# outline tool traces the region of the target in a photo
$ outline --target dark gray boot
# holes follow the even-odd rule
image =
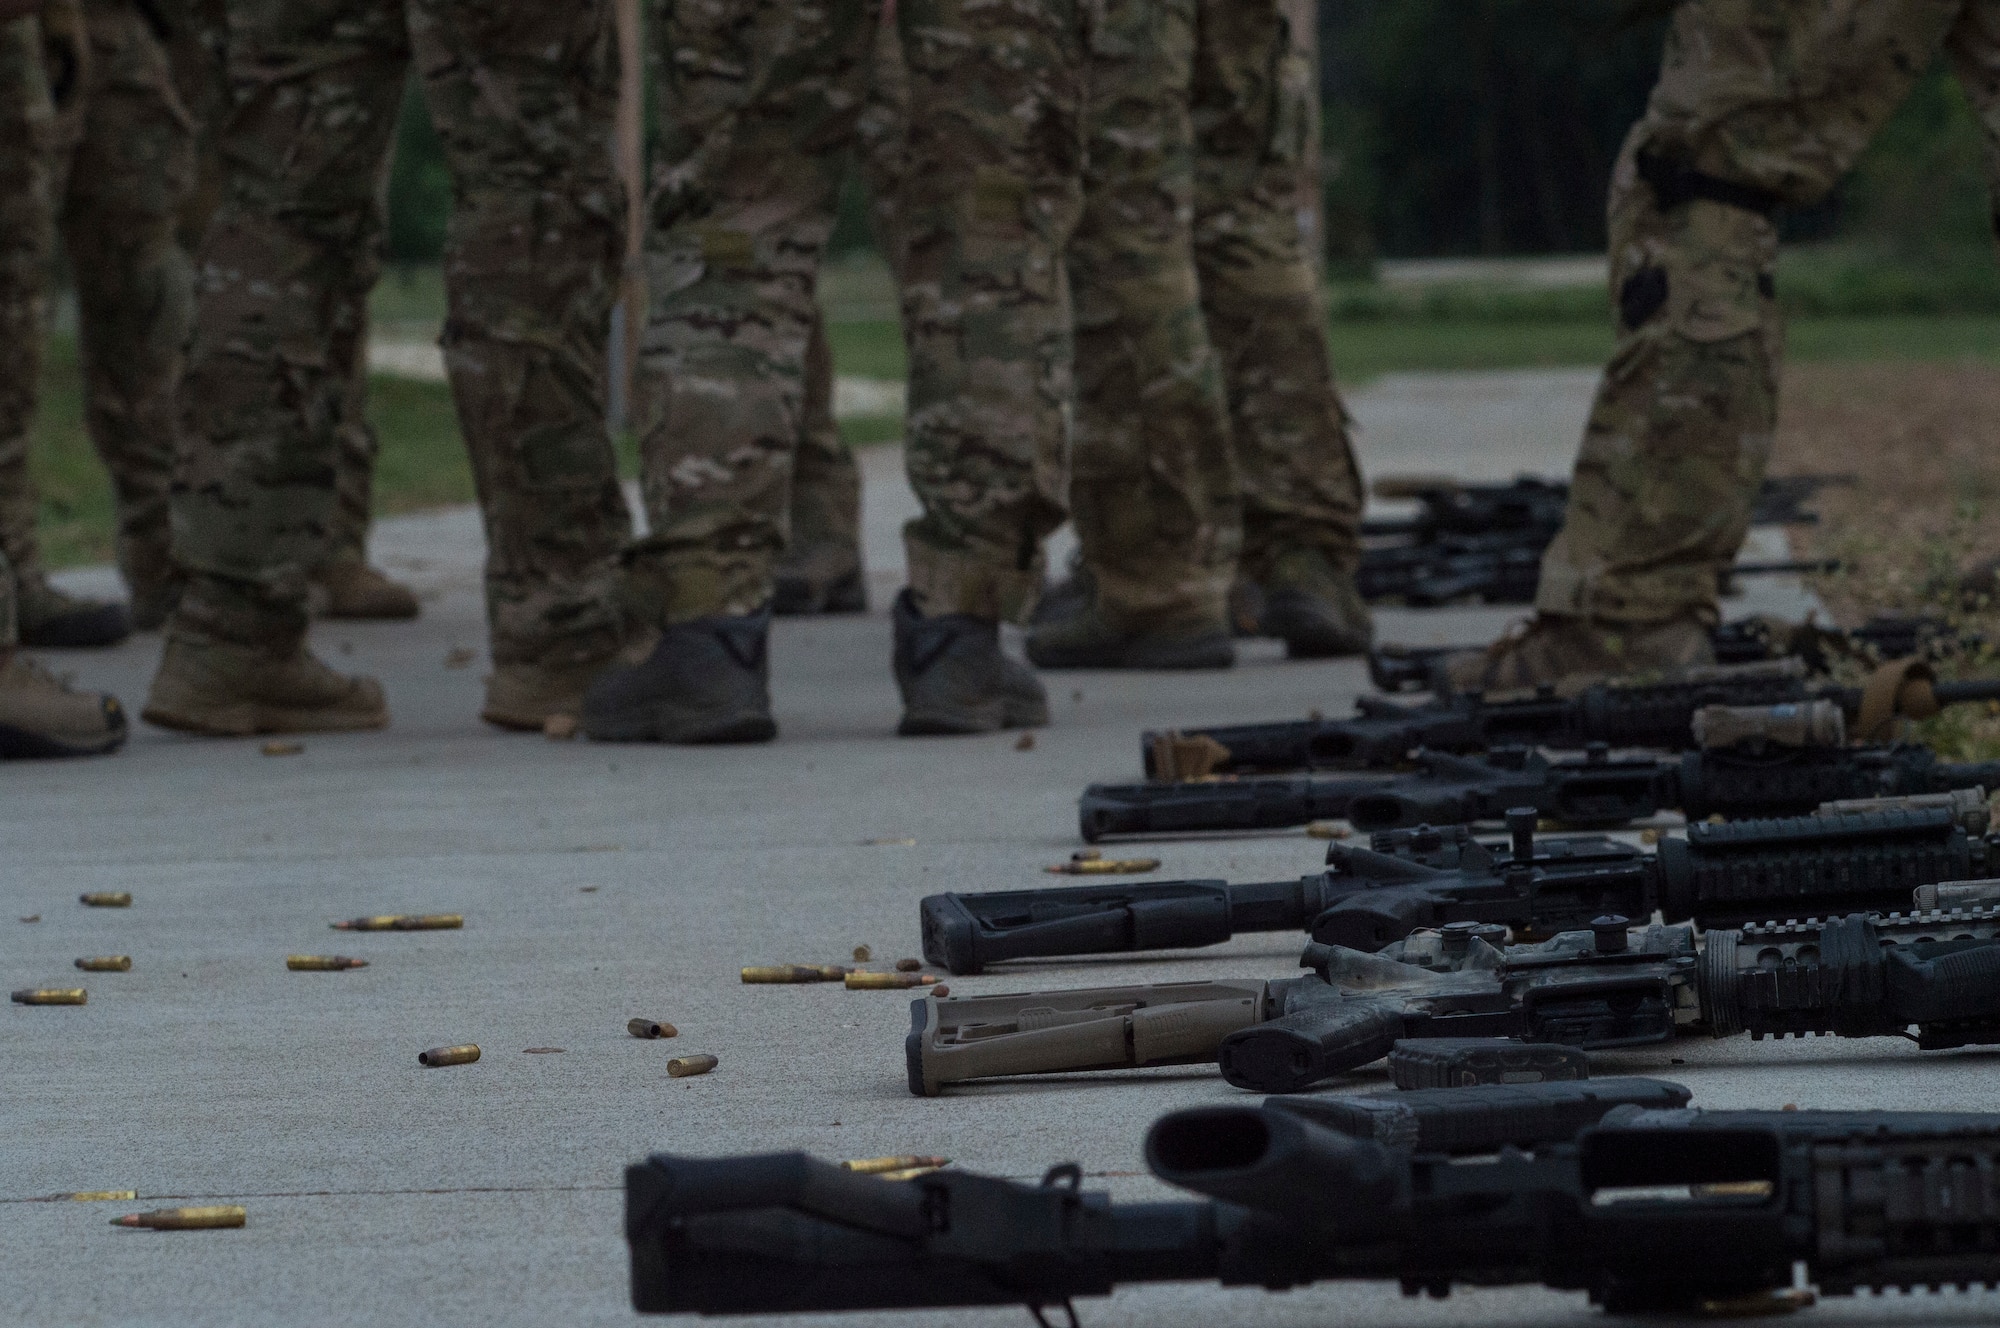
[[[776,737],[768,690],[768,637],[772,613],[768,609],[746,616],[712,616],[667,627],[650,655],[642,663],[610,667],[588,686],[582,705],[582,728],[589,737],[602,741],[643,741],[688,744],[764,742]]]
[[[1009,728],[1044,726],[1050,721],[1045,691],[1030,669],[1001,653],[998,623],[961,614],[926,617],[919,612],[912,593],[905,588],[894,603],[894,674],[905,704],[898,732],[904,736],[974,734]]]

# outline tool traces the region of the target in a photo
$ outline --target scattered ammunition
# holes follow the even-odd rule
[[[246,1225],[247,1215],[244,1207],[235,1205],[220,1205],[163,1209],[127,1215],[112,1221],[111,1225],[158,1230],[184,1230],[240,1228]]]
[[[877,1175],[914,1169],[937,1170],[949,1164],[950,1158],[925,1155],[902,1155],[843,1161],[840,1165],[843,1169],[860,1174]]]
[[[1103,856],[1102,850],[1093,847],[1079,850],[1071,854],[1071,861],[1078,862],[1100,860]]]
[[[12,1003],[35,1006],[72,1005],[85,1005],[87,1000],[86,988],[67,989],[45,988],[41,989],[23,989],[12,991],[11,996]]]
[[[857,963],[865,963],[870,961],[873,956],[872,948],[867,945],[855,946],[852,952],[852,959]]]
[[[670,1023],[639,1018],[631,1018],[627,1025],[628,1031],[634,1038],[649,1039],[673,1038],[678,1036],[678,1029]]]
[[[941,998],[949,996],[950,992],[950,988],[941,982],[929,988],[927,994],[932,997]]]
[[[436,1068],[471,1063],[480,1059],[480,1048],[473,1044],[432,1048],[419,1054],[420,1065]]]
[[[539,1055],[554,1054],[564,1054],[566,1049],[558,1047],[530,1047],[523,1050],[523,1054]]]
[[[548,715],[543,724],[543,732],[546,738],[555,741],[566,741],[574,739],[579,730],[579,721],[577,716],[564,713]]]
[[[132,964],[130,956],[108,956],[79,958],[74,961],[74,966],[80,970],[91,972],[125,972],[131,970]]]
[[[852,971],[839,965],[778,965],[745,967],[740,970],[741,981],[745,984],[799,984],[840,981]]]
[[[88,907],[111,908],[130,907],[133,896],[128,892],[88,892],[79,896],[80,902]]]
[[[68,1193],[50,1196],[54,1199],[65,1201],[87,1202],[102,1201],[129,1201],[136,1200],[136,1190],[107,1190]]]
[[[463,916],[455,914],[432,915],[381,915],[331,923],[332,929],[348,931],[397,931],[457,929],[463,927]]]
[[[263,755],[269,757],[279,757],[301,755],[305,750],[304,744],[298,742],[273,740],[263,744],[260,750]]]
[[[668,1072],[671,1077],[678,1078],[704,1075],[715,1069],[720,1062],[715,1055],[699,1054],[672,1058],[667,1063]]]
[[[886,1182],[908,1181],[927,1175],[933,1174],[943,1168],[938,1166],[917,1166],[894,1171],[881,1173],[876,1178]]]
[[[1162,861],[1154,858],[1120,859],[1093,858],[1089,859],[1073,859],[1067,863],[1045,867],[1045,871],[1052,874],[1092,875],[1141,874],[1159,870]]]
[[[1352,829],[1339,823],[1327,821],[1316,821],[1308,824],[1305,833],[1310,837],[1323,840],[1344,840],[1352,836]]]
[[[844,982],[847,990],[896,990],[935,985],[939,980],[935,975],[900,972],[853,972],[846,975]]]
[[[1764,1317],[1791,1313],[1814,1306],[1817,1292],[1804,1288],[1784,1288],[1731,1298],[1701,1300],[1698,1307],[1703,1317],[1722,1318]]]
[[[896,961],[895,968],[900,972],[915,972],[920,971],[923,965],[923,961],[915,958],[904,958]]]
[[[915,846],[917,841],[914,837],[904,836],[866,838],[860,841],[861,846]]]
[[[288,955],[285,966],[292,971],[342,971],[368,966],[368,961],[347,956],[299,955]]]

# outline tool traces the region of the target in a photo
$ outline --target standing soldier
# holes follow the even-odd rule
[[[43,66],[37,4],[0,0],[0,447],[24,437],[32,415],[41,361],[46,311],[45,284],[53,242],[53,196],[48,172],[54,117]],[[124,740],[127,722],[115,698],[71,689],[19,654],[16,584],[4,547],[0,547],[0,758],[105,753],[116,749]],[[24,472],[0,470],[0,509],[19,502]]]
[[[450,311],[442,343],[486,521],[487,601],[494,665],[483,714],[491,723],[527,729],[576,708],[584,686],[622,644],[615,555],[630,530],[604,420],[605,354],[618,259],[620,194],[607,151],[616,91],[607,0],[555,5],[490,0],[229,0],[227,58],[233,100],[219,144],[228,168],[225,195],[200,255],[200,307],[183,396],[182,428],[190,440],[174,485],[175,556],[188,576],[144,717],[167,727],[219,734],[376,728],[389,718],[378,685],[332,672],[305,649],[309,578],[330,557],[342,428],[352,424],[351,349],[359,337],[356,282],[375,226],[376,190],[413,51],[454,180],[455,206],[445,264]]]
[[[2000,201],[2000,3],[1986,0],[1691,0],[1676,11],[1648,111],[1627,138],[1609,192],[1611,287],[1619,325],[1619,342],[1601,382],[1575,470],[1564,527],[1544,557],[1534,619],[1524,631],[1446,664],[1446,682],[1457,687],[1509,688],[1712,660],[1708,631],[1718,620],[1719,580],[1741,547],[1773,442],[1783,345],[1782,314],[1776,298],[1777,211],[1823,201],[1939,54],[1945,55],[1986,128],[1990,174]]]
[[[1030,636],[1029,656],[1043,667],[1220,668],[1234,662],[1224,598],[1238,569],[1254,601],[1249,626],[1286,640],[1293,657],[1353,654],[1369,645],[1371,625],[1352,578],[1359,559],[1359,480],[1325,342],[1318,275],[1302,219],[1315,204],[1311,166],[1317,90],[1307,49],[1273,0],[1190,0],[1164,5],[1107,5],[1103,35],[1093,40],[1090,155],[1085,214],[1069,263],[1078,306],[1078,425],[1071,496],[1082,569]],[[1140,358],[1162,376],[1136,382],[1119,359],[1145,325],[1156,339]],[[1120,36],[1120,23],[1158,25],[1143,41]]]

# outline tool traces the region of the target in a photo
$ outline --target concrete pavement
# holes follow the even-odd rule
[[[779,743],[747,749],[616,748],[493,733],[476,720],[484,658],[476,518],[456,511],[382,523],[377,556],[425,593],[425,617],[412,625],[322,624],[314,641],[326,658],[384,679],[396,722],[386,734],[306,739],[302,756],[264,757],[257,742],[192,740],[139,727],[127,752],[109,761],[0,766],[0,960],[7,986],[87,985],[86,1007],[0,1009],[0,1325],[589,1324],[630,1322],[620,1226],[620,1168],[654,1149],[712,1153],[802,1148],[830,1158],[941,1151],[967,1167],[1029,1178],[1068,1158],[1120,1198],[1156,1195],[1137,1151],[1144,1124],[1173,1106],[1242,1098],[1202,1068],[1054,1079],[918,1100],[902,1084],[903,996],[819,987],[742,987],[740,964],[841,961],[860,943],[884,960],[917,953],[916,899],[938,889],[1030,888],[1075,847],[1074,798],[1088,780],[1136,776],[1142,727],[1343,712],[1366,681],[1356,662],[1294,664],[1257,642],[1234,673],[1203,676],[1048,675],[1056,722],[1023,751],[1014,737],[897,741],[886,606],[900,560],[892,452],[869,454],[873,615],[778,624],[773,651]],[[1980,1052],[1922,1055],[1897,1042],[1699,1043],[1602,1059],[1603,1070],[1680,1077],[1705,1105],[1986,1108],[2000,1084],[2000,1058]],[[1511,1289],[1414,1302],[1373,1284],[1274,1295],[1200,1287],[1139,1288],[1078,1308],[1090,1325],[1554,1324],[1598,1321],[1581,1297]],[[971,991],[1291,971],[1297,940],[1274,935],[1140,963],[1050,962],[952,984]],[[1273,879],[1314,869],[1324,846],[1287,834],[1161,843],[1162,875]],[[1813,1313],[1826,1322],[1991,1321],[2000,1297],[1955,1294],[1832,1304]],[[116,1214],[184,1202],[243,1202],[245,1230],[154,1234],[110,1228]],[[1385,639],[1483,640],[1513,615],[1496,609],[1380,615]],[[52,661],[139,704],[158,646],[144,637],[119,650]],[[328,930],[330,920],[390,911],[464,913],[463,931],[357,935]],[[339,974],[288,973],[283,957],[298,952],[358,954],[371,967]],[[1016,1325],[1019,1311],[896,1316],[899,1325]],[[485,1049],[477,1065],[423,1070],[419,1050],[469,1040]],[[1432,417],[1465,441],[1504,432],[1455,406]],[[672,1081],[665,1059],[696,1051],[721,1057],[713,1075]],[[677,1023],[678,1040],[641,1043],[623,1031],[635,1014]],[[57,1191],[137,1189],[137,1203],[38,1202]],[[130,953],[131,973],[77,975],[74,957]],[[82,908],[84,890],[131,890],[129,910]],[[1362,400],[1364,440],[1394,433]]]

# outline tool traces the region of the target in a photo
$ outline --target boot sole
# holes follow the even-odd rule
[[[550,712],[550,715],[537,717],[518,712],[509,712],[488,708],[481,710],[481,721],[502,729],[515,732],[543,732],[548,718],[558,714],[576,714],[575,708]]]
[[[370,715],[331,715],[321,711],[302,711],[246,705],[230,706],[198,713],[184,713],[149,704],[142,712],[142,719],[156,727],[208,736],[241,737],[265,734],[297,734],[374,731],[386,728],[390,722],[387,711]]]
[[[940,710],[906,710],[897,729],[898,736],[967,736],[1011,729],[1045,727],[1051,722],[1047,705],[1001,701],[972,709]]]
[[[582,731],[594,741],[631,743],[644,742],[680,745],[715,745],[760,743],[774,740],[778,727],[770,715],[759,712],[745,712],[723,718],[694,722],[677,721],[657,710],[640,710],[617,715],[593,717],[586,714],[581,721]]]
[[[29,759],[56,759],[108,755],[118,750],[126,742],[127,732],[122,723],[115,732],[90,740],[65,740],[9,725],[0,725],[0,760]]]

